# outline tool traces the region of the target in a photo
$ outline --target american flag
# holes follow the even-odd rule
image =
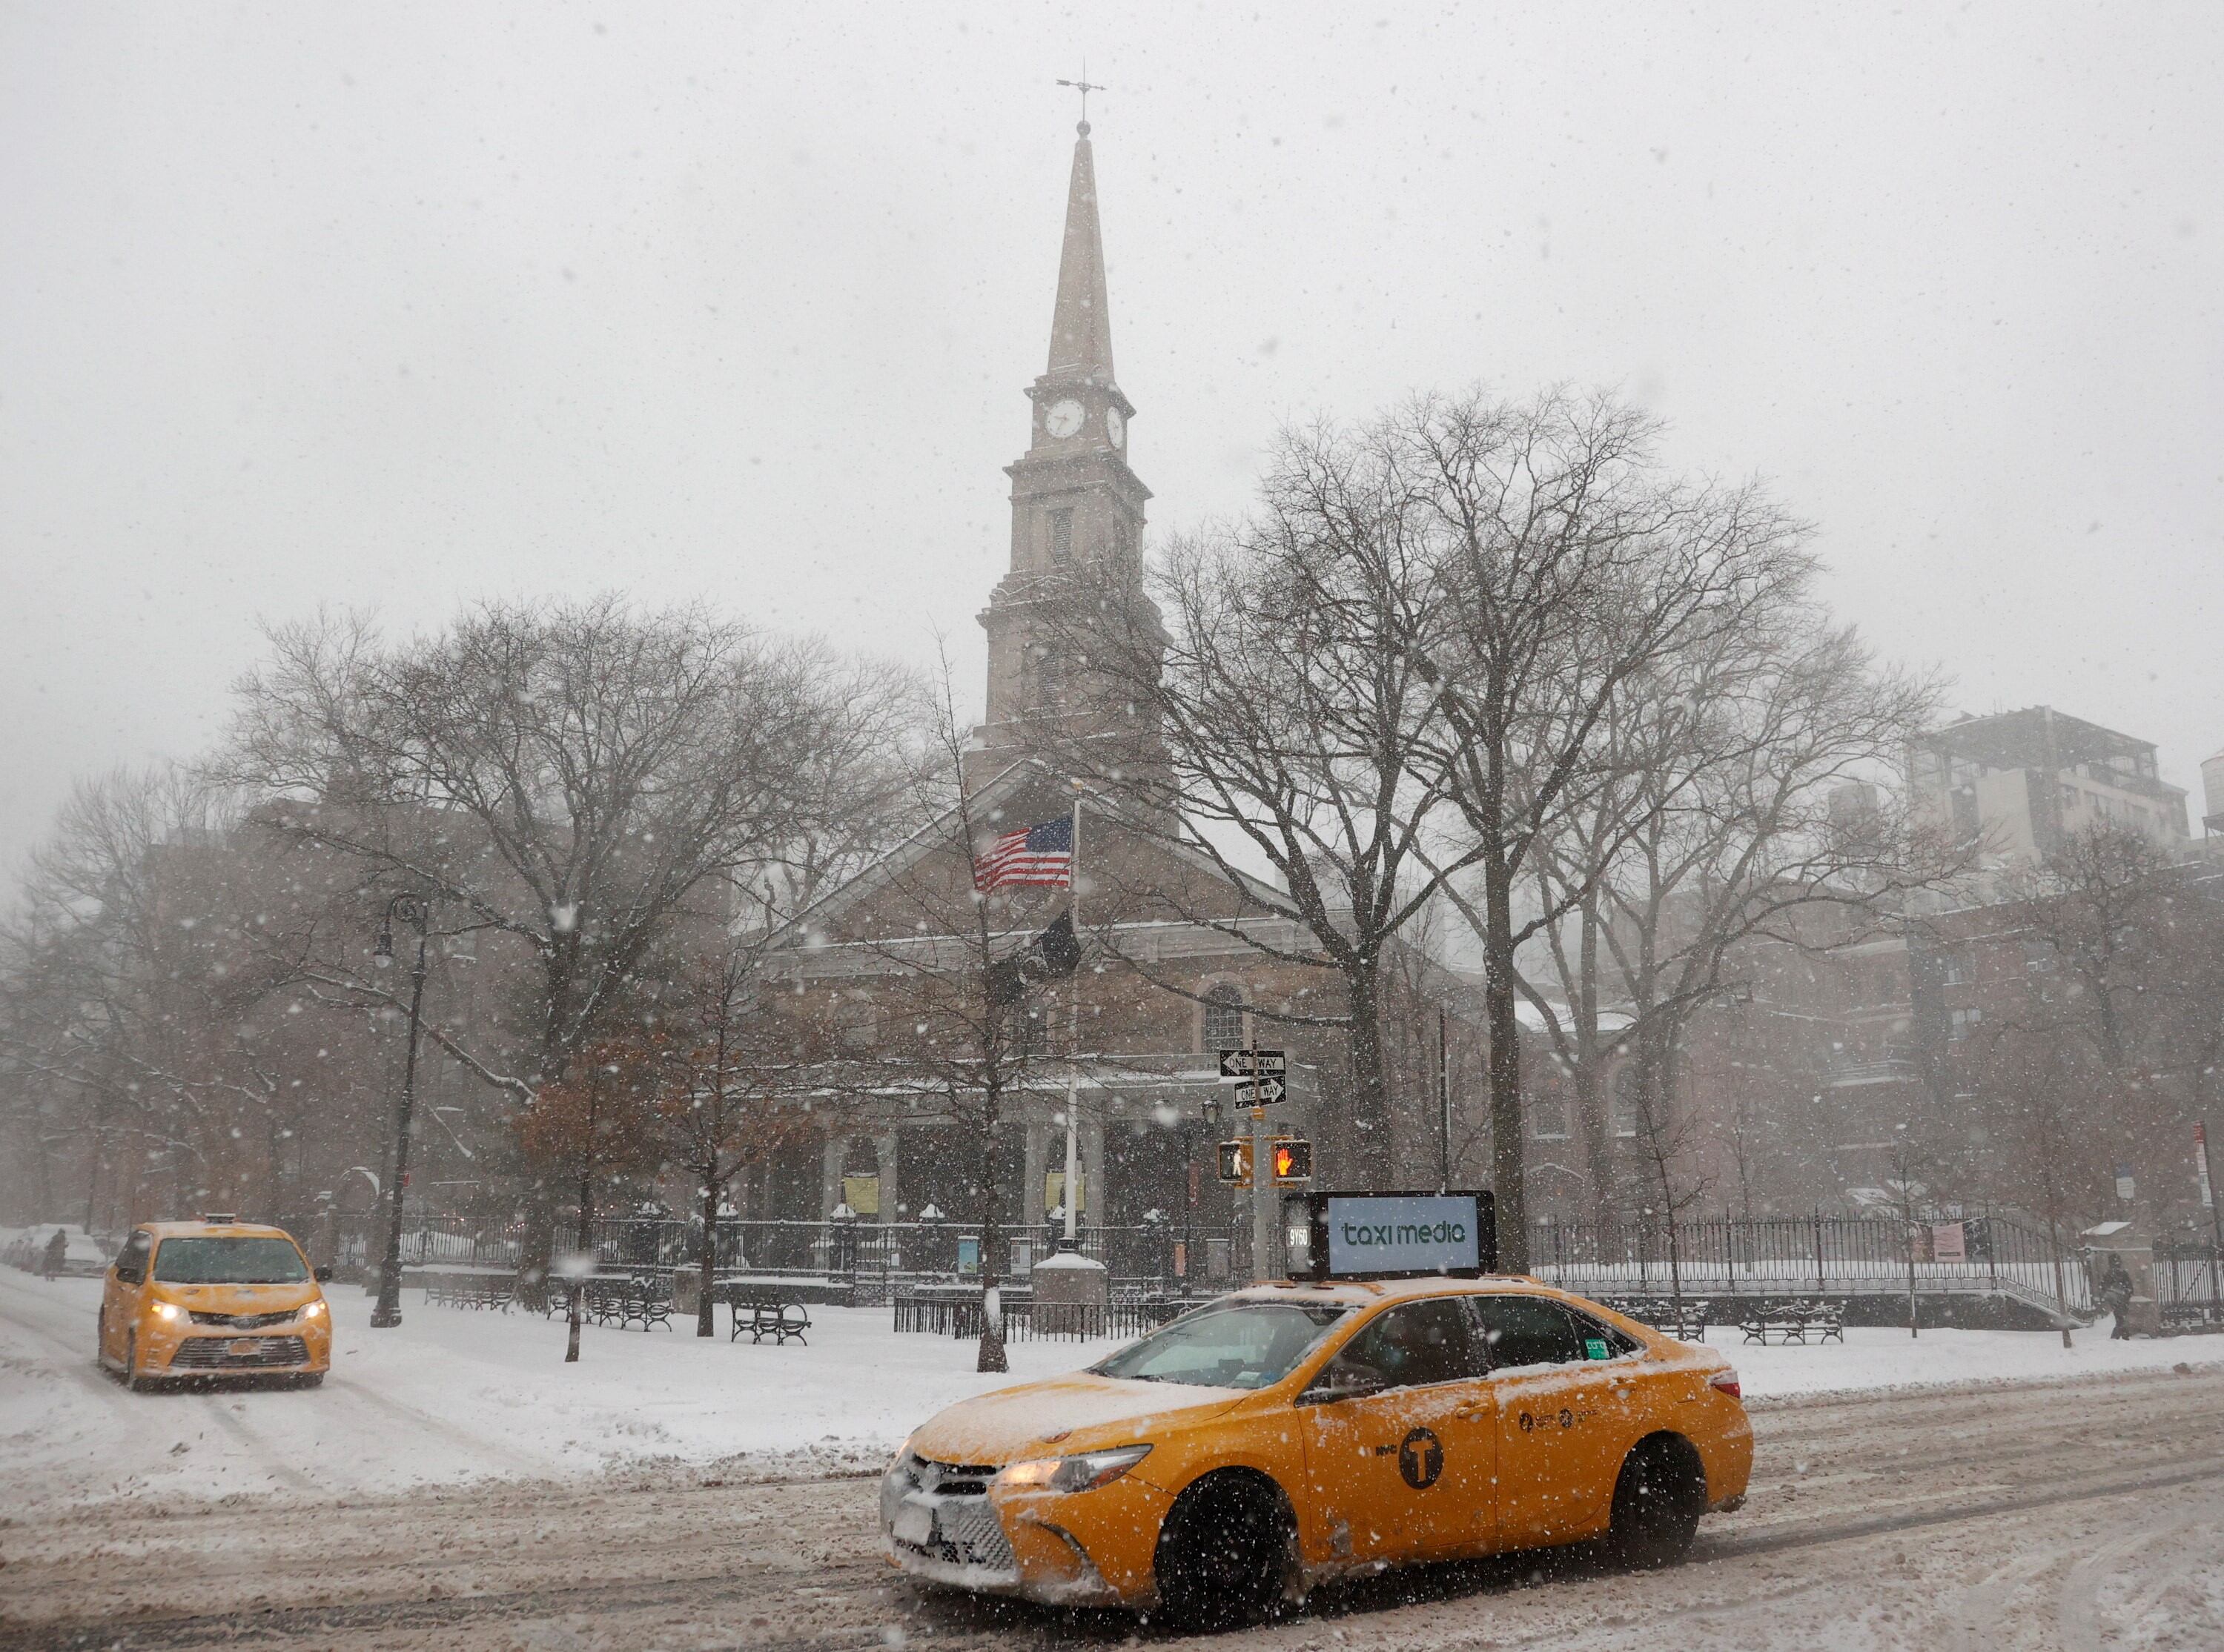
[[[1072,860],[1072,830],[1071,817],[1063,817],[1001,835],[973,866],[976,890],[984,894],[1007,886],[1027,886],[1065,888],[1071,886]]]

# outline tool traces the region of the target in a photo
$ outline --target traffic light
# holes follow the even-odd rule
[[[1286,1183],[1310,1180],[1312,1175],[1312,1144],[1308,1139],[1285,1138],[1279,1138],[1273,1144],[1272,1162],[1274,1181],[1278,1183]]]
[[[1218,1143],[1218,1179],[1224,1183],[1242,1188],[1251,1186],[1250,1164],[1250,1144],[1248,1140],[1237,1139]]]

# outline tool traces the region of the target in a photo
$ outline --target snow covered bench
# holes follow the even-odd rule
[[[1793,1304],[1768,1308],[1741,1320],[1740,1327],[1747,1344],[1801,1344],[1844,1341],[1842,1312],[1838,1305],[1817,1302]]]
[[[768,1297],[747,1297],[737,1296],[729,1298],[731,1315],[730,1342],[747,1332],[755,1344],[770,1335],[780,1346],[791,1339],[807,1345],[806,1334],[812,1323],[807,1310],[801,1303]]]

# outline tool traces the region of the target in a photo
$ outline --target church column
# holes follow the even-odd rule
[[[1025,1182],[1020,1204],[1020,1218],[1030,1233],[1039,1233],[1044,1213],[1044,1192],[1046,1178],[1049,1170],[1051,1127],[1049,1121],[1033,1110],[1025,1126]]]
[[[899,1220],[897,1205],[900,1131],[891,1129],[875,1138],[878,1168],[880,1210],[880,1219],[883,1223]]]
[[[846,1162],[848,1143],[845,1138],[837,1137],[828,1140],[824,1145],[822,1157],[822,1194],[819,1206],[822,1219],[830,1218],[836,1206],[842,1202],[842,1178]]]
[[[1084,1101],[1078,1147],[1084,1205],[1082,1217],[1089,1224],[1100,1226],[1106,1221],[1109,1207],[1105,1182],[1104,1121],[1102,1111],[1109,1098],[1100,1090],[1092,1101]]]

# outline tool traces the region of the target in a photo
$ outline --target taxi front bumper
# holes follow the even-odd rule
[[[328,1369],[332,1340],[327,1323],[304,1316],[250,1330],[199,1327],[174,1328],[158,1321],[141,1344],[142,1368],[149,1374],[205,1377],[239,1374],[313,1373]]]
[[[1171,1499],[1131,1475],[1090,1491],[1070,1493],[1011,1491],[994,1484],[995,1468],[938,1464],[912,1456],[891,1469],[881,1485],[881,1523],[886,1554],[907,1575],[939,1586],[1058,1605],[1148,1605],[1153,1592],[1151,1563],[1159,1528]]]

